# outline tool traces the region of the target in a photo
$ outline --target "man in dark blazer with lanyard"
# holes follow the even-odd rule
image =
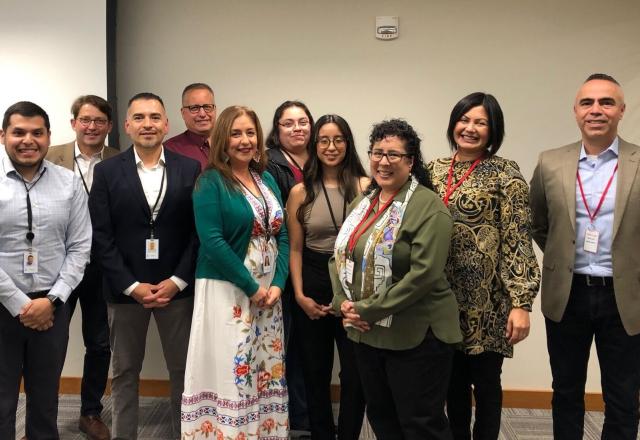
[[[640,147],[626,142],[617,135],[617,127],[625,112],[624,94],[618,82],[608,74],[593,74],[585,81],[578,92],[574,105],[574,112],[583,140],[541,154],[531,182],[530,200],[533,219],[533,237],[544,253],[542,284],[542,310],[545,316],[548,348],[553,379],[552,407],[554,438],[565,440],[582,439],[584,424],[584,396],[588,360],[594,336],[601,372],[603,397],[605,402],[605,418],[602,433],[602,439],[635,440],[638,432],[640,376],[640,268],[639,238],[640,214]]]
[[[110,436],[109,431],[101,419],[102,406],[101,401],[107,383],[110,358],[109,331],[107,319],[107,309],[102,290],[102,272],[98,261],[91,259],[85,270],[82,281],[72,293],[67,302],[70,307],[70,314],[73,315],[78,299],[82,310],[82,331],[85,348],[84,366],[81,387],[81,414],[79,420],[79,429],[91,440],[108,440]],[[117,155],[119,150],[106,146],[105,141],[112,128],[112,108],[107,101],[97,95],[86,95],[76,98],[71,107],[71,126],[76,134],[76,139],[66,144],[50,147],[46,159],[74,172],[81,180],[87,196],[91,189],[95,165],[103,160]]]
[[[158,328],[171,384],[172,424],[173,438],[180,439],[180,407],[193,303],[193,285],[198,242],[195,229],[191,196],[200,168],[198,162],[164,149],[162,142],[168,131],[168,122],[162,98],[150,93],[139,93],[129,101],[125,125],[125,130],[134,143],[129,150],[96,166],[89,202],[97,253],[104,272],[104,291],[107,302],[112,356],[112,373],[113,437],[119,439],[136,439],[138,420],[138,383],[143,361],[148,324],[152,313]]]

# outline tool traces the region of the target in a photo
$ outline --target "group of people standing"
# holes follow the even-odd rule
[[[580,86],[574,108],[582,141],[541,154],[530,188],[514,161],[497,156],[505,135],[503,111],[493,95],[478,92],[465,96],[452,108],[446,133],[452,155],[424,163],[421,139],[409,122],[396,118],[375,124],[369,137],[369,172],[362,166],[348,121],[333,113],[315,119],[302,101],[286,101],[276,109],[270,133],[265,137],[256,113],[248,107],[230,106],[217,115],[213,92],[207,84],[190,84],[182,95],[182,115],[188,131],[163,143],[169,125],[161,98],[146,92],[130,99],[125,127],[134,147],[108,160],[103,143],[90,173],[82,164],[94,157],[81,150],[74,156],[76,177],[42,161],[48,146],[48,116],[33,103],[17,103],[6,111],[0,138],[7,150],[0,184],[12,197],[0,197],[0,211],[12,213],[0,220],[1,235],[11,232],[11,243],[3,238],[0,256],[1,354],[16,360],[0,363],[0,433],[15,436],[15,403],[20,375],[24,375],[28,401],[27,439],[56,438],[57,385],[67,344],[69,294],[79,284],[89,253],[103,284],[112,365],[113,439],[137,438],[137,394],[147,326],[152,313],[157,322],[171,381],[174,437],[185,439],[287,439],[291,430],[309,430],[312,439],[359,439],[365,410],[377,439],[498,439],[502,404],[501,370],[504,358],[513,356],[513,346],[528,336],[533,302],[540,286],[540,272],[532,244],[532,236],[543,251],[542,301],[552,373],[554,437],[562,440],[583,438],[585,369],[594,335],[602,371],[605,408],[604,439],[636,439],[640,382],[639,260],[631,251],[640,212],[631,201],[640,197],[639,147],[619,139],[616,128],[626,109],[621,87],[610,75],[593,74]],[[47,225],[56,243],[34,241],[43,225],[40,210],[31,211],[30,196],[38,203],[47,197],[64,209]],[[80,132],[75,145],[111,125],[110,114],[82,116],[72,110]],[[331,394],[334,343],[340,359],[340,402],[337,427],[333,418]],[[85,409],[83,393],[82,423],[101,423],[99,409]],[[51,366],[45,389],[32,363]],[[58,341],[45,358],[36,347]],[[57,178],[58,184],[36,185],[39,180]],[[33,272],[29,256],[43,259]],[[93,228],[93,248],[86,201]]]

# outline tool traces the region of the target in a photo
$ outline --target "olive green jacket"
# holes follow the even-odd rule
[[[353,328],[347,328],[348,337],[353,341],[384,349],[403,350],[413,348],[423,341],[429,328],[440,341],[451,344],[460,342],[462,338],[459,323],[457,302],[448,282],[444,271],[449,249],[452,226],[452,221],[449,211],[435,193],[419,185],[408,203],[393,249],[392,275],[393,281],[387,290],[364,299],[360,297],[361,270],[354,270],[353,296],[356,310],[363,320],[371,323],[371,330],[363,333]],[[332,306],[338,312],[343,301],[348,299],[339,281],[335,262],[332,256],[329,266],[334,294]],[[359,238],[354,251],[355,268],[359,267],[367,240],[371,232],[371,227]],[[393,314],[391,327],[382,327],[374,323]],[[394,200],[403,200],[409,186],[408,182],[396,196]],[[350,209],[354,208],[362,197],[351,203]]]

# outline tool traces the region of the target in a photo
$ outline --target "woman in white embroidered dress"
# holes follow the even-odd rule
[[[226,109],[219,115],[213,135],[213,144],[208,165],[199,180],[193,197],[197,231],[201,242],[196,272],[195,301],[186,370],[182,409],[182,440],[207,438],[231,440],[288,438],[288,405],[284,366],[281,295],[288,272],[288,242],[280,193],[272,176],[265,171],[266,164],[261,127],[255,112],[245,107],[234,106]]]

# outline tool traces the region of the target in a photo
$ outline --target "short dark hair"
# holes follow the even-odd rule
[[[50,131],[50,121],[48,115],[43,108],[32,102],[28,101],[20,101],[8,107],[4,114],[2,125],[3,133],[8,128],[11,116],[15,114],[25,117],[34,117],[39,116],[43,118],[47,131]]]
[[[104,99],[96,95],[82,95],[76,99],[73,103],[71,107],[71,112],[75,120],[77,118],[81,107],[86,104],[92,105],[107,116],[108,121],[112,122],[112,108],[110,104]]]
[[[162,99],[157,95],[153,93],[149,92],[141,92],[134,95],[128,102],[128,107],[127,105],[128,109],[134,101],[141,100],[155,100],[159,102],[162,106],[164,109],[164,104]]]
[[[447,139],[453,152],[458,148],[454,138],[454,130],[457,123],[468,111],[477,106],[482,106],[485,110],[488,116],[489,132],[489,136],[485,150],[487,156],[494,156],[501,147],[505,135],[504,124],[504,117],[500,105],[493,95],[481,92],[474,92],[462,98],[454,107],[451,113],[447,130]]]
[[[616,79],[609,75],[604,73],[593,73],[584,81],[585,83],[594,80],[603,80],[611,82],[619,86],[621,86],[619,82]]]
[[[396,137],[405,142],[405,147],[407,154],[413,158],[413,164],[411,170],[411,174],[417,179],[419,183],[428,188],[433,189],[421,152],[421,139],[415,130],[407,121],[400,119],[386,120],[374,125],[369,138],[370,143],[369,150],[373,148],[374,144],[388,137]],[[371,183],[365,192],[369,194],[379,187],[374,178],[372,178]]]
[[[213,95],[214,93],[212,89],[208,84],[204,83],[194,83],[187,85],[184,89],[180,99],[184,100],[186,94],[192,90],[207,90]]]
[[[303,109],[310,123],[310,130],[313,131],[314,121],[312,116],[307,106],[303,102],[296,100],[287,100],[280,105],[275,111],[270,132],[266,140],[266,148],[268,149],[281,147],[279,136],[279,121],[286,109],[293,107],[298,107]]]

